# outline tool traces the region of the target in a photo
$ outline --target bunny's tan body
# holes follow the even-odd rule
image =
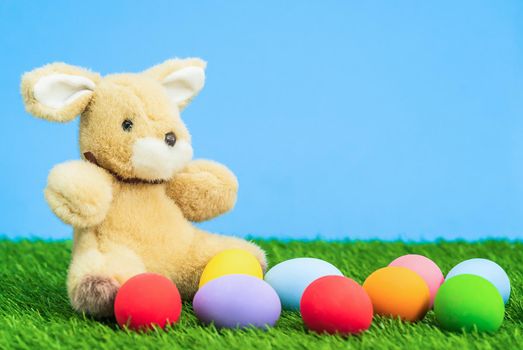
[[[50,172],[45,193],[48,203],[57,216],[74,227],[74,243],[67,284],[71,303],[76,310],[100,317],[112,315],[114,299],[119,287],[130,277],[143,272],[155,272],[169,277],[176,283],[183,297],[188,299],[195,293],[202,270],[211,257],[220,251],[231,248],[243,248],[253,253],[265,269],[266,263],[264,252],[254,244],[242,239],[208,233],[198,229],[190,222],[208,220],[231,209],[235,204],[238,184],[234,174],[221,164],[204,160],[193,161],[189,134],[179,115],[180,111],[203,86],[205,64],[199,59],[170,60],[143,73],[114,75],[103,78],[89,71],[59,63],[46,66],[26,74],[22,81],[22,92],[27,110],[38,117],[55,121],[68,121],[81,113],[80,132],[80,149],[84,159],[59,164]]]

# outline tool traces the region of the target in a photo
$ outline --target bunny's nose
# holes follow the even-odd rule
[[[172,132],[170,132],[165,135],[165,141],[168,146],[172,147],[175,145],[177,138],[176,140],[176,135]]]

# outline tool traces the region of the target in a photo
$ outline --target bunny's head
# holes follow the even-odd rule
[[[23,76],[21,89],[27,111],[36,116],[50,121],[67,122],[80,115],[80,149],[83,157],[105,169],[122,180],[135,181],[155,182],[168,180],[192,159],[191,137],[180,116],[180,112],[203,87],[205,78],[205,62],[199,59],[176,59],[167,61],[138,74],[116,74],[103,77],[90,71],[61,63],[50,64],[27,73]]]

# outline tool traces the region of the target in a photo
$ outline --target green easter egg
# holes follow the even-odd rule
[[[451,278],[445,281],[440,288],[436,296],[434,304],[434,310],[437,321],[444,328],[448,330],[457,331],[464,330],[469,331],[475,329],[481,332],[493,332],[498,330],[503,321],[505,308],[503,300],[500,294],[494,285],[485,279],[475,275],[463,274]]]

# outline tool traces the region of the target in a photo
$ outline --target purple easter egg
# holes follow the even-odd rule
[[[194,297],[193,302],[193,308],[195,313],[199,320],[206,324],[214,323],[216,327],[225,328],[239,328],[252,327],[265,328],[269,326],[274,326],[279,318],[281,311],[281,304],[278,295],[270,285],[261,279],[249,275],[234,274],[221,277],[210,281],[200,288]]]

